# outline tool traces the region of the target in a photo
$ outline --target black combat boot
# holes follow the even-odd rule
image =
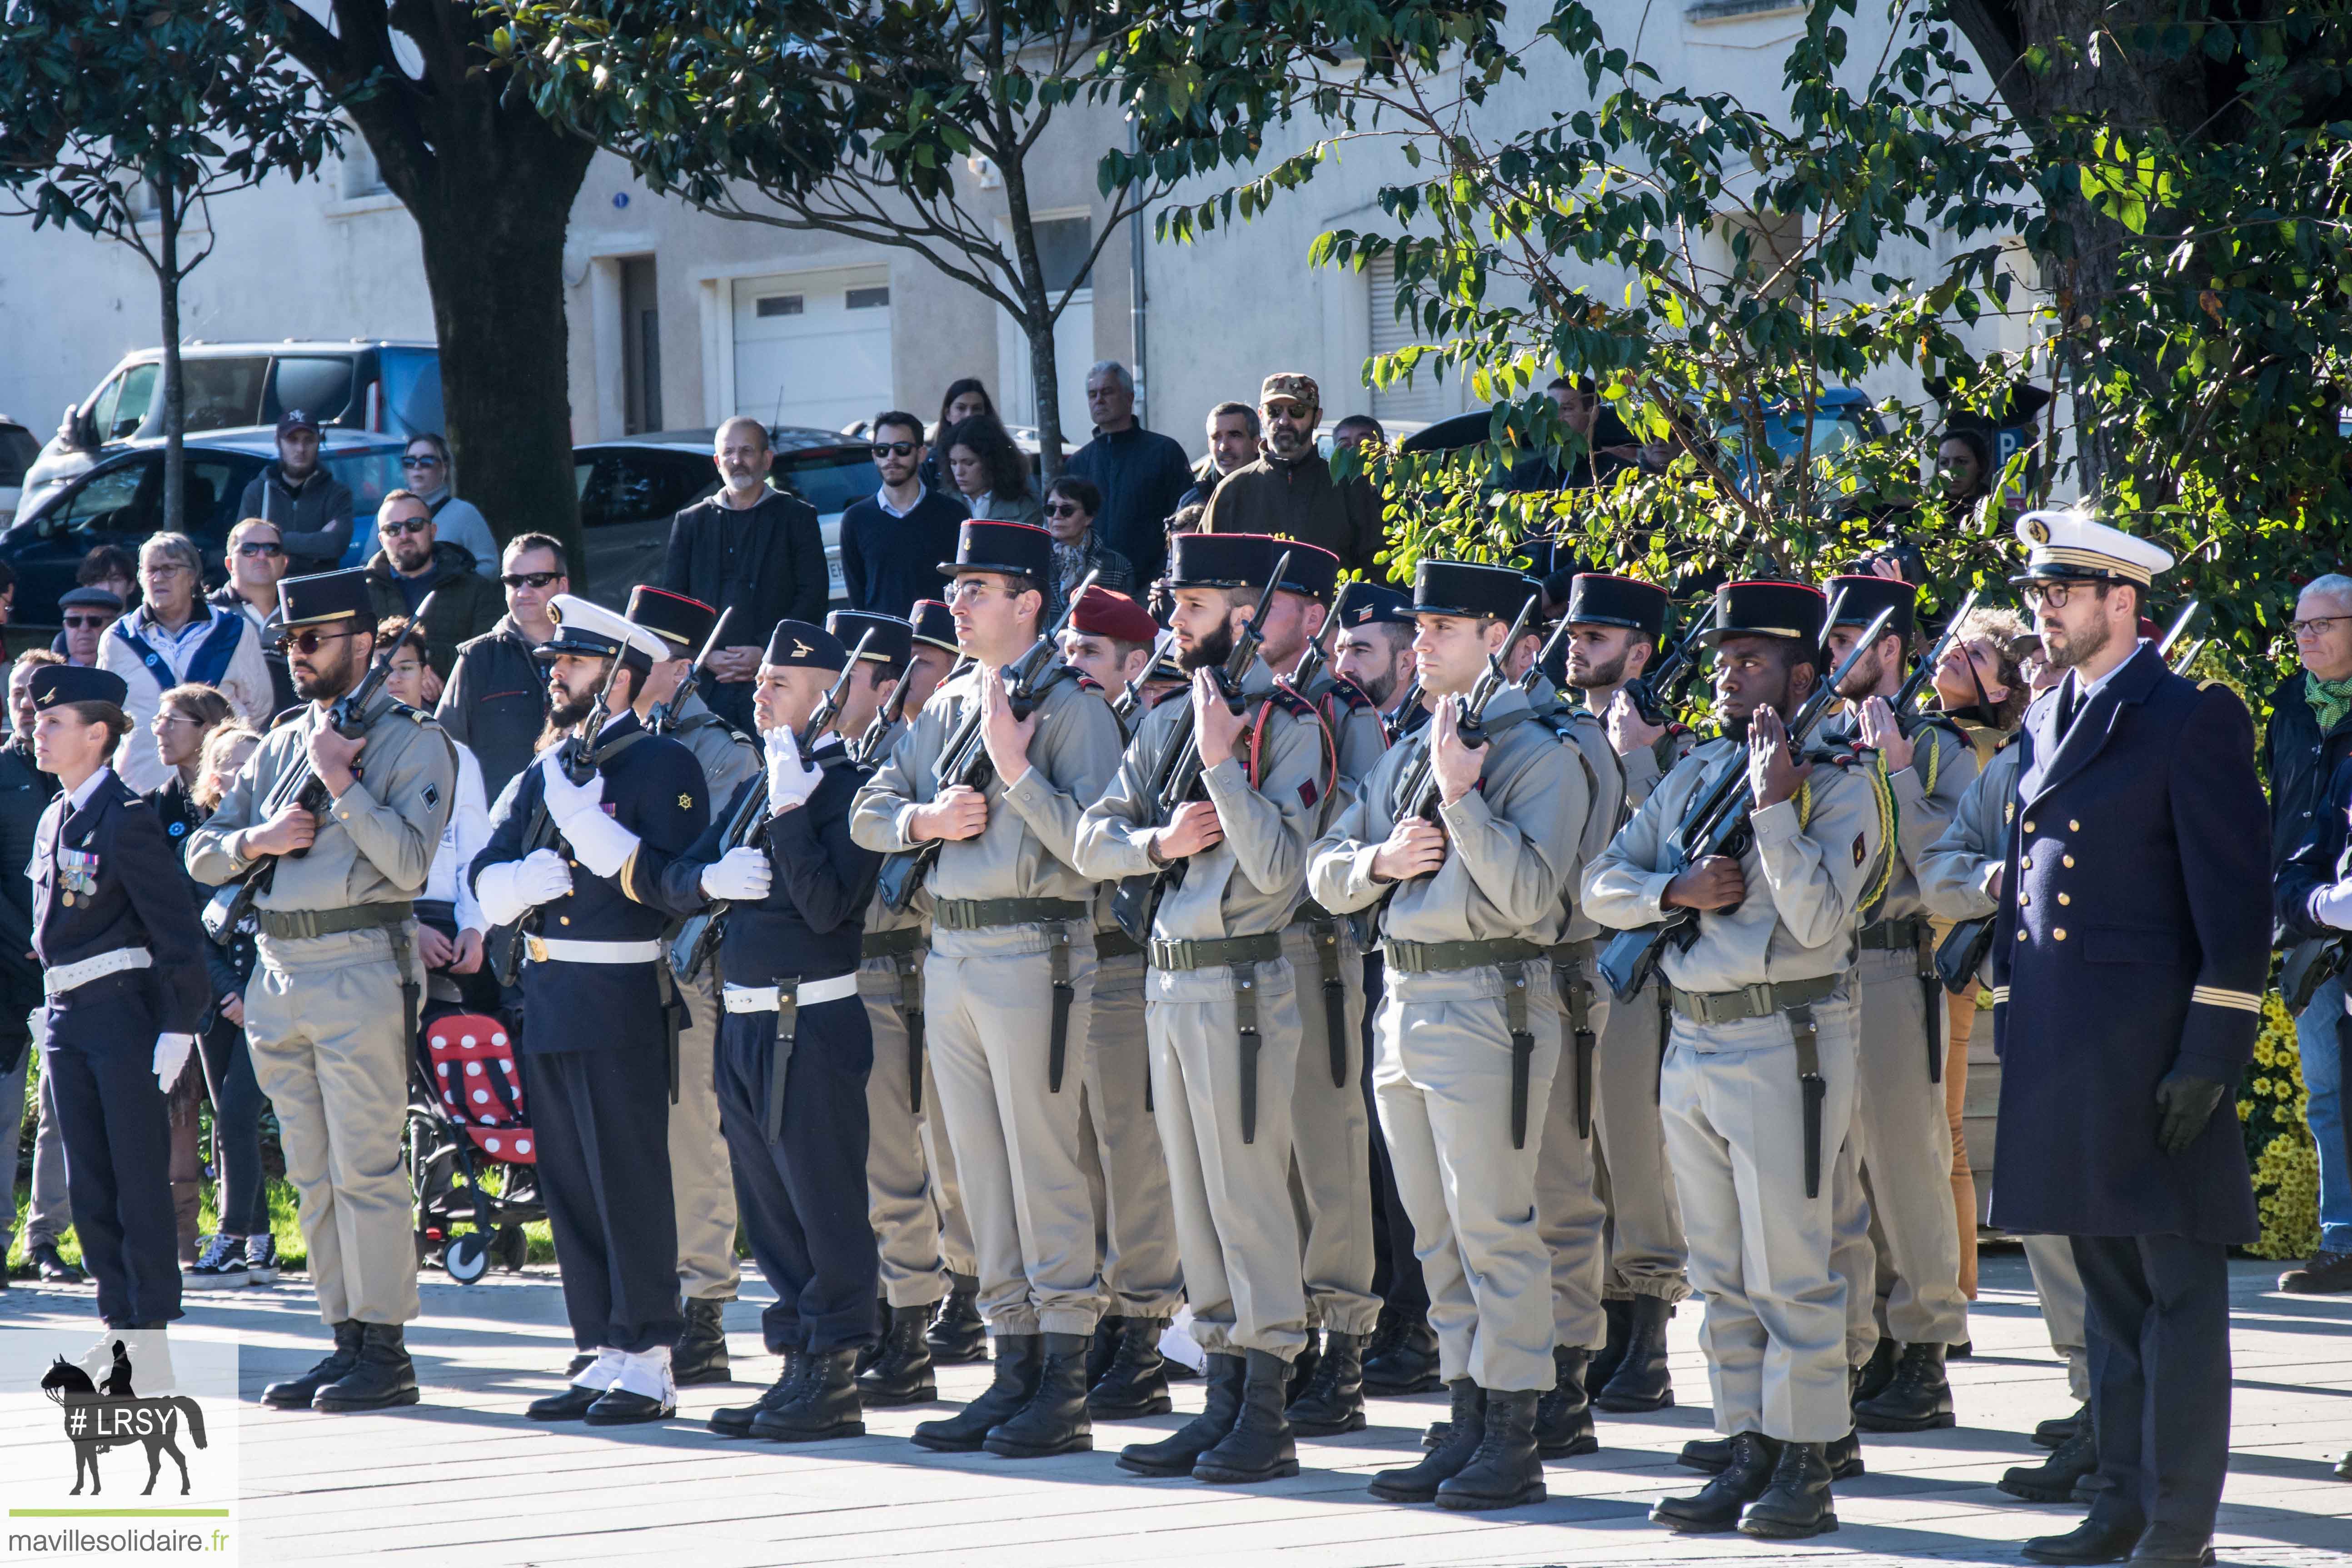
[[[334,1349],[301,1376],[268,1384],[261,1394],[263,1404],[278,1408],[308,1408],[319,1389],[345,1376],[356,1367],[362,1342],[362,1325],[354,1318],[332,1324]]]
[[[2089,1406],[2085,1404],[2068,1415],[2048,1419],[2037,1424],[2032,1435],[2032,1441],[2038,1446],[2047,1448],[2056,1448],[2074,1436],[2078,1429],[2088,1426],[2090,1421]]]
[[[951,1275],[951,1289],[928,1334],[936,1365],[963,1364],[985,1359],[989,1350],[986,1325],[976,1306],[977,1281],[971,1276]]]
[[[1710,1475],[1720,1475],[1731,1463],[1732,1438],[1718,1437],[1706,1439],[1693,1439],[1684,1445],[1675,1461],[1680,1466]]]
[[[2007,1470],[1997,1485],[2000,1491],[2026,1500],[2043,1503],[2063,1503],[2072,1500],[2076,1485],[2097,1472],[2098,1458],[2095,1437],[2089,1423],[2084,1422],[2074,1436],[2059,1446],[2040,1467],[2017,1467]]]
[[[1098,1320],[1090,1342],[1087,1364],[1086,1381],[1089,1389],[1101,1380],[1118,1352],[1125,1318],[1117,1314],[1107,1314]]]
[[[1592,1355],[1588,1369],[1589,1387],[1595,1389],[1605,1388],[1622,1360],[1632,1326],[1632,1304],[1630,1300],[1604,1299],[1602,1304],[1607,1325],[1607,1337],[1603,1348]]]
[[[1312,1380],[1320,1361],[1319,1331],[1310,1326],[1307,1331],[1306,1344],[1286,1366],[1286,1382],[1284,1402],[1286,1405],[1302,1394]]]
[[[1801,1539],[1835,1531],[1839,1524],[1832,1507],[1831,1469],[1822,1442],[1783,1442],[1769,1489],[1741,1514],[1740,1532],[1762,1539]]]
[[[1553,1390],[1540,1394],[1535,1407],[1534,1441],[1542,1458],[1571,1458],[1592,1453],[1599,1449],[1586,1383],[1590,1353],[1581,1348],[1556,1347],[1553,1352],[1556,1379]]]
[[[1360,1430],[1366,1424],[1363,1398],[1362,1354],[1367,1336],[1327,1331],[1322,1355],[1307,1384],[1290,1401],[1284,1416],[1297,1436],[1325,1436]]]
[[[750,1405],[717,1408],[709,1419],[709,1429],[719,1436],[733,1438],[750,1437],[753,1424],[761,1413],[780,1407],[793,1396],[808,1370],[809,1357],[803,1350],[794,1346],[782,1352],[783,1365],[776,1381]]]
[[[1844,1480],[1861,1477],[1866,1472],[1858,1427],[1850,1427],[1847,1434],[1827,1445],[1826,1455],[1833,1480]],[[1865,1369],[1856,1368],[1849,1372],[1849,1417],[1853,1419],[1853,1409],[1864,1379]]]
[[[1166,1438],[1152,1443],[1130,1445],[1121,1450],[1117,1461],[1119,1468],[1136,1474],[1155,1477],[1190,1476],[1198,1458],[1227,1436],[1237,1417],[1247,1371],[1246,1360],[1240,1355],[1212,1352],[1207,1355],[1207,1396],[1202,1413]]]
[[[1534,1431],[1538,1398],[1538,1391],[1486,1391],[1481,1441],[1468,1463],[1438,1487],[1435,1500],[1440,1508],[1459,1510],[1481,1510],[1508,1508],[1543,1501],[1548,1497]]]
[[[1442,1441],[1415,1466],[1379,1472],[1369,1485],[1372,1493],[1387,1501],[1413,1503],[1434,1501],[1441,1485],[1465,1468],[1483,1444],[1485,1394],[1466,1376],[1449,1383],[1450,1412]]]
[[[931,1319],[932,1304],[890,1309],[885,1331],[877,1343],[872,1360],[857,1375],[857,1392],[861,1405],[886,1407],[929,1402],[937,1398],[932,1352],[926,1335]]]
[[[1780,1447],[1758,1431],[1744,1431],[1729,1437],[1727,1467],[1696,1495],[1665,1499],[1652,1507],[1651,1519],[1680,1533],[1703,1533],[1732,1531],[1738,1525],[1742,1510],[1769,1489]]]
[[[672,1351],[672,1376],[678,1386],[726,1384],[731,1381],[727,1343],[721,1318],[724,1302],[715,1300],[688,1298],[684,1300],[684,1328],[679,1342]]]
[[[1870,1358],[1854,1371],[1852,1398],[1856,1405],[1874,1398],[1887,1387],[1895,1374],[1900,1347],[1882,1334]]]
[[[1093,1444],[1085,1374],[1090,1333],[1047,1333],[1042,1335],[1043,1362],[1027,1400],[1014,1413],[989,1430],[982,1445],[990,1453],[1007,1458],[1030,1458],[1091,1450]]]
[[[1274,1352],[1252,1349],[1244,1357],[1244,1376],[1236,1415],[1226,1435],[1198,1457],[1191,1473],[1196,1479],[1215,1484],[1248,1484],[1299,1474],[1292,1430],[1285,1417],[1283,1400],[1288,1380],[1286,1364]]]
[[[1377,1396],[1397,1396],[1433,1391],[1442,1386],[1439,1369],[1439,1349],[1436,1336],[1423,1319],[1400,1316],[1390,1344],[1366,1355],[1361,1368],[1365,1392]]]
[[[1675,1308],[1661,1296],[1635,1296],[1627,1304],[1630,1328],[1622,1356],[1605,1383],[1595,1378],[1592,1404],[1601,1411],[1616,1414],[1656,1411],[1675,1405],[1667,1358],[1667,1325]]]
[[[994,1335],[995,1370],[992,1384],[954,1416],[919,1424],[910,1439],[919,1446],[938,1451],[957,1452],[980,1451],[990,1431],[1019,1411],[1035,1391],[1044,1359],[1042,1335]]]
[[[872,1368],[881,1355],[885,1340],[881,1335],[858,1350],[855,1361],[855,1374],[861,1378]],[[892,1319],[892,1310],[886,1296],[877,1296],[876,1322],[887,1329]]]
[[[2132,1555],[2143,1531],[2088,1518],[2066,1534],[2029,1539],[2019,1550],[2030,1561],[2066,1566],[2122,1563]]]
[[[1094,1418],[1110,1420],[1136,1419],[1173,1410],[1168,1388],[1167,1365],[1157,1346],[1167,1323],[1158,1319],[1129,1317],[1120,1319],[1112,1355],[1101,1372],[1092,1380],[1087,1397],[1087,1408]]]
[[[317,1389],[310,1407],[326,1413],[379,1409],[415,1405],[421,1399],[413,1364],[404,1346],[402,1325],[362,1323],[357,1359],[350,1373]]]
[[[1954,1404],[1945,1369],[1945,1346],[1919,1342],[1904,1346],[1892,1379],[1874,1397],[1866,1397],[1856,1402],[1853,1414],[1858,1428],[1878,1432],[1908,1432],[1955,1426]]]
[[[757,1410],[750,1422],[749,1436],[782,1442],[807,1442],[865,1435],[866,1428],[855,1365],[857,1352],[851,1347],[803,1353],[803,1371],[789,1394],[775,1405]]]

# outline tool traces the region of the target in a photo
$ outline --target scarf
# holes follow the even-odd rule
[[[2305,695],[2312,709],[2322,734],[2329,733],[2352,710],[2352,676],[2333,681],[2321,679],[2306,671]]]

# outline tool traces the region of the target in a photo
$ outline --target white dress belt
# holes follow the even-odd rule
[[[654,962],[663,957],[664,950],[659,941],[609,942],[548,939],[528,934],[525,938],[527,954],[534,961],[611,965]]]
[[[53,996],[63,994],[92,981],[119,973],[151,968],[153,962],[152,952],[143,946],[114,950],[68,964],[44,971],[44,984],[47,994]]]
[[[804,1007],[858,995],[858,973],[855,973],[800,984],[795,990],[795,1005]],[[750,987],[728,984],[723,987],[722,1001],[727,1013],[777,1012],[781,1006],[779,986]]]

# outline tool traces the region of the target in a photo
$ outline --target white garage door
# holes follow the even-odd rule
[[[877,268],[740,279],[733,282],[734,410],[777,426],[802,426],[835,430],[893,405],[889,286],[887,270]]]

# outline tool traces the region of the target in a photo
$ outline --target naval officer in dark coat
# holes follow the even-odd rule
[[[99,1310],[109,1329],[160,1329],[182,1313],[175,1219],[170,1186],[166,1093],[185,1067],[208,994],[202,937],[173,845],[154,810],[115,775],[106,760],[130,728],[121,678],[95,668],[57,665],[37,667],[30,677],[36,763],[63,786],[37,824],[31,866],[33,946],[42,966],[47,1000],[36,1024],[65,1145],[70,1201],[86,1265],[95,1279]]]
[[[2226,1247],[2257,1238],[2256,1211],[2231,1091],[2253,1048],[2267,976],[2269,941],[2267,821],[2248,711],[2229,689],[2179,678],[2136,631],[2152,576],[2173,563],[2164,549],[2073,512],[2035,511],[2017,524],[2031,552],[2021,583],[2052,662],[2068,674],[2029,710],[1997,898],[1994,1028],[2004,1065],[1991,1223],[2002,1230],[2069,1236],[2084,1280],[2095,1423],[2104,1486],[2077,1531],[2028,1542],[2025,1555],[2047,1563],[2206,1563],[2228,1457],[2230,1384]]]

